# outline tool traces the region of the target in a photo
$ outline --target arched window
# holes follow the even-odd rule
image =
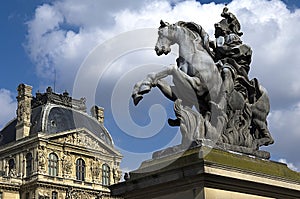
[[[49,175],[53,176],[57,176],[58,174],[58,156],[54,153],[50,153],[49,156],[48,163],[48,167]]]
[[[110,185],[110,169],[108,165],[107,164],[103,164],[102,167],[102,184],[105,185]]]
[[[31,175],[32,171],[32,160],[33,162],[32,154],[31,153],[27,153],[26,156],[26,175],[27,177]]]
[[[76,179],[82,181],[84,181],[85,175],[85,163],[83,159],[79,158],[78,160],[77,158],[76,165]]]
[[[58,199],[58,192],[54,191],[52,193],[52,199]]]

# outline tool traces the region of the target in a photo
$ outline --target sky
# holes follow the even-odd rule
[[[150,72],[158,71],[163,67],[175,62],[176,48],[172,49],[173,54],[167,56],[157,57],[154,50],[160,18],[173,24],[178,21],[193,21],[203,26],[213,40],[214,23],[221,20],[220,14],[226,2],[230,11],[236,15],[241,23],[243,33],[242,40],[252,47],[253,54],[249,78],[257,77],[262,85],[267,89],[271,104],[271,111],[268,117],[268,126],[276,142],[271,146],[261,148],[270,152],[272,160],[287,163],[290,168],[300,171],[299,147],[300,135],[299,119],[300,115],[300,83],[299,79],[300,69],[300,39],[300,4],[299,0],[220,0],[216,1],[206,0],[195,1],[167,0],[152,1],[148,0],[115,1],[109,0],[56,0],[52,1],[32,0],[12,0],[1,2],[0,13],[1,35],[0,58],[1,62],[0,85],[0,129],[15,116],[17,88],[18,84],[23,83],[33,86],[33,93],[39,91],[43,92],[49,86],[54,87],[55,91],[61,93],[66,90],[77,98],[86,97],[88,108],[95,104],[105,108],[105,125],[112,135],[115,145],[124,156],[121,166],[124,172],[138,167],[142,160],[149,159],[153,152],[180,143],[180,133],[177,128],[171,128],[166,123],[167,118],[175,116],[172,110],[173,104],[161,95],[160,91],[153,89],[136,108],[130,98],[134,83],[141,80]]]

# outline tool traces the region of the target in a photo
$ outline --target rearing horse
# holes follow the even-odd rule
[[[157,55],[168,54],[171,50],[170,45],[179,44],[179,58],[177,58],[177,65],[172,65],[159,72],[150,74],[143,80],[137,83],[134,87],[132,95],[135,105],[137,105],[144,95],[150,91],[152,87],[158,87],[167,98],[175,102],[174,108],[177,119],[168,121],[171,126],[180,125],[183,136],[183,143],[189,144],[194,140],[205,138],[212,139],[218,139],[220,143],[226,143],[232,145],[244,147],[257,150],[259,146],[272,144],[274,142],[267,127],[266,118],[270,110],[268,97],[265,90],[257,83],[256,101],[253,103],[246,103],[247,100],[238,100],[241,94],[235,90],[230,93],[224,89],[224,82],[219,71],[212,58],[209,48],[209,41],[208,34],[203,30],[201,26],[191,22],[187,23],[181,21],[171,25],[162,21],[158,31],[159,36],[155,48]],[[168,76],[172,76],[174,85],[170,85],[162,79]],[[227,79],[233,86],[233,80],[231,76]],[[228,107],[232,108],[228,118]],[[190,108],[195,107],[197,112]],[[240,113],[236,115],[236,110]],[[231,105],[230,107],[227,102]]]
[[[155,48],[155,50],[158,56],[163,54],[167,55],[171,50],[170,46],[174,44],[179,44],[179,57],[177,60],[177,65],[172,65],[157,73],[151,73],[142,81],[137,83],[134,87],[132,96],[136,106],[143,97],[143,94],[148,93],[152,87],[158,87],[167,98],[173,101],[181,99],[184,106],[195,107],[200,113],[204,114],[203,112],[209,106],[199,107],[206,103],[212,102],[216,103],[221,89],[222,81],[221,75],[210,54],[208,44],[209,40],[208,35],[202,28],[201,26],[190,22],[186,23],[180,21],[171,25],[165,22],[161,21],[158,33],[159,36]],[[173,77],[174,86],[170,85],[162,79],[170,75]]]

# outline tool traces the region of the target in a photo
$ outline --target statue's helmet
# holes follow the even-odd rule
[[[240,32],[241,26],[238,20],[235,15],[229,12],[227,7],[226,6],[221,14],[221,16],[225,19],[223,19],[219,22],[215,24],[216,33],[216,37],[221,36],[223,36],[227,34],[233,33],[239,36],[242,36],[243,34],[244,33]]]

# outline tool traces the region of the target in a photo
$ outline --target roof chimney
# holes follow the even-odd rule
[[[29,136],[30,127],[31,109],[32,91],[32,87],[24,84],[20,84],[17,89],[18,91],[17,102],[18,100],[17,116],[16,135],[16,140],[22,139],[23,138],[27,136]]]
[[[95,105],[95,107],[94,105],[91,109],[91,112],[92,116],[96,118],[97,119],[99,123],[103,123],[104,121],[104,108],[100,107],[99,107]]]

